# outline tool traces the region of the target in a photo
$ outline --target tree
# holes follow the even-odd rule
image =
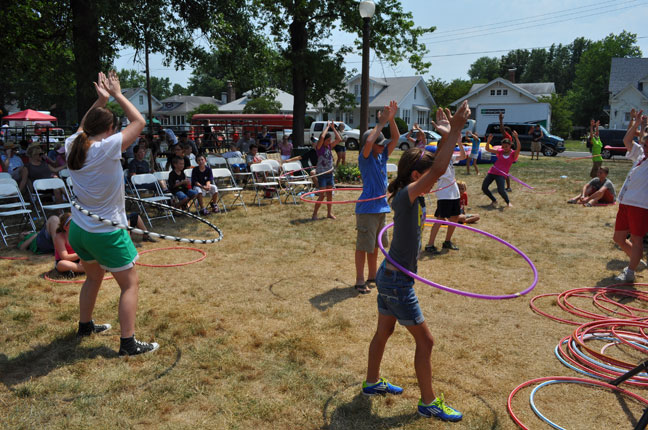
[[[515,82],[521,82],[521,77],[525,70],[530,56],[530,51],[523,49],[515,49],[517,50],[510,51],[499,59],[500,68],[498,76],[509,79],[509,70],[515,69]]]
[[[456,100],[468,94],[473,84],[473,82],[461,79],[455,79],[451,82],[447,83],[439,79],[431,78],[427,83],[429,89],[436,103],[436,107],[447,107]]]
[[[294,96],[293,117],[293,134],[295,147],[303,143],[304,122],[307,102],[318,103],[331,96],[341,95],[347,100],[344,89],[345,71],[343,66],[344,54],[351,51],[351,47],[347,46],[336,48],[326,41],[331,34],[331,29],[337,27],[343,30],[361,36],[362,20],[359,14],[356,0],[312,0],[308,1],[280,0],[251,0],[260,17],[259,21],[266,31],[270,32],[276,43],[280,46],[283,59],[290,65],[289,74],[292,80],[292,92]],[[406,57],[415,70],[422,72],[428,68],[430,64],[423,61],[423,56],[428,50],[417,40],[421,35],[434,29],[414,27],[411,13],[404,12],[399,0],[384,0],[376,4],[376,12],[372,20],[372,26],[380,31],[375,31],[371,40],[371,46],[378,57],[385,59],[388,63],[395,64]],[[356,40],[356,47],[361,47],[360,41]]]
[[[575,69],[575,80],[572,88],[567,95],[571,109],[574,113],[573,118],[574,122],[579,125],[587,125],[590,119],[601,119],[604,115],[603,108],[609,103],[609,95],[608,90],[611,62],[611,57],[638,57],[642,55],[640,48],[636,45],[637,38],[635,34],[624,31],[618,35],[611,34],[602,40],[591,43],[583,53]]]
[[[547,64],[548,52],[544,49],[535,49],[530,52],[527,64],[526,65],[520,75],[519,82],[544,82],[547,75],[547,69],[546,71]]]
[[[551,97],[544,97],[540,98],[540,101],[551,105],[551,132],[554,134],[567,139],[572,129],[572,113],[569,108],[569,104],[565,96],[562,96],[558,94],[552,94]]]
[[[130,69],[122,69],[117,72],[120,82],[122,88],[141,88],[146,86],[146,76],[136,70]]]
[[[174,84],[172,89],[171,91],[172,95],[188,95],[190,94],[187,89],[188,88],[184,88],[182,85],[175,83],[177,84]]]
[[[266,95],[262,95],[251,100],[247,102],[242,112],[246,114],[251,114],[255,113],[260,114],[279,114],[282,106],[281,103],[275,100],[271,97]]]
[[[219,109],[218,110],[218,106],[211,104],[202,104],[195,108],[187,114],[187,122],[191,122],[192,117],[196,114],[209,113],[213,114],[218,113]]]
[[[470,67],[468,74],[472,80],[481,80],[490,81],[500,76],[500,62],[497,58],[484,56],[477,59]]]

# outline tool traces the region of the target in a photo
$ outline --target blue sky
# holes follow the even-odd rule
[[[448,81],[457,78],[468,79],[467,72],[471,64],[482,55],[500,57],[510,50],[547,47],[554,43],[568,44],[577,37],[599,40],[611,33],[619,34],[623,29],[638,35],[638,42],[644,57],[648,57],[648,26],[645,21],[648,14],[648,0],[528,0],[508,1],[460,0],[447,2],[424,0],[402,0],[403,8],[412,12],[416,24],[422,26],[436,26],[436,31],[422,36],[430,52],[425,57],[433,63],[429,72],[423,76],[427,79],[432,76]],[[394,66],[378,59],[371,53],[371,75],[379,77],[406,76],[416,74],[405,61]],[[151,60],[151,75],[170,78],[171,82],[186,86],[192,69],[176,71],[173,67],[164,67],[160,55],[152,55]],[[132,68],[144,71],[143,64],[133,64],[133,49],[127,48],[120,52],[120,57],[116,62],[116,68]],[[353,41],[352,35],[334,30],[332,36],[334,46]],[[361,52],[347,56],[347,69],[361,69]]]

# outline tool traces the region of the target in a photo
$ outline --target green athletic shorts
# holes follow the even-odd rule
[[[138,257],[136,249],[127,231],[120,229],[113,232],[105,233],[93,233],[85,231],[72,221],[70,224],[68,239],[71,246],[83,261],[91,262],[96,262],[104,269],[111,272],[117,272],[129,269],[133,266]]]

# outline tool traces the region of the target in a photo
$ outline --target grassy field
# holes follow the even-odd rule
[[[488,165],[479,165],[482,175],[465,175],[465,167],[456,167],[457,179],[467,181],[470,211],[483,217],[476,227],[505,239],[528,255],[539,271],[539,284],[529,295],[509,300],[489,301],[467,298],[417,283],[416,288],[424,315],[436,339],[433,352],[434,388],[465,415],[462,422],[449,424],[416,416],[419,393],[413,368],[414,342],[404,328],[398,326],[387,346],[381,374],[406,389],[402,396],[370,399],[359,394],[366,369],[367,349],[376,325],[376,293],[358,295],[354,290],[354,205],[336,205],[333,210],[338,219],[311,221],[311,204],[253,206],[247,193],[248,213],[239,208],[209,218],[225,232],[222,243],[198,246],[209,254],[202,263],[174,268],[139,267],[140,293],[137,337],[161,343],[160,350],[150,355],[123,359],[116,356],[119,337],[116,305],[120,291],[114,281],[105,281],[97,303],[94,320],[113,324],[110,332],[77,342],[74,336],[78,319],[78,284],[52,284],[41,277],[53,267],[53,257],[31,257],[26,261],[0,260],[0,429],[416,429],[516,429],[506,411],[506,400],[512,389],[526,380],[553,375],[579,376],[556,360],[552,349],[575,328],[535,314],[528,306],[533,296],[580,287],[606,286],[627,263],[627,257],[611,242],[616,206],[589,208],[564,203],[580,189],[587,178],[591,160],[568,161],[561,157],[542,157],[538,162],[522,156],[510,173],[547,194],[530,193],[513,181],[512,208],[490,209],[479,188]],[[454,288],[487,294],[511,294],[527,288],[533,280],[531,268],[514,251],[481,235],[458,229],[453,240],[461,249],[433,257],[422,254],[418,274]],[[631,429],[642,414],[642,404],[607,391],[574,385],[551,385],[538,394],[537,406],[551,419],[566,428]],[[156,228],[191,237],[212,237],[212,231],[184,217],[174,227],[158,220]],[[159,264],[192,260],[199,255],[186,249],[142,254],[141,262]],[[515,412],[532,428],[548,428],[530,411],[527,388],[514,399]],[[631,164],[607,161],[612,182],[619,188]],[[643,355],[628,348],[609,348],[608,352],[637,362]],[[547,312],[563,315],[551,297],[537,302]],[[336,192],[335,200],[357,199],[357,192]],[[143,244],[141,251],[174,245],[167,243]],[[1,256],[27,255],[2,249]],[[646,282],[646,271],[639,271],[637,282]],[[646,389],[630,389],[646,398]],[[349,152],[347,160],[355,160],[357,153]],[[432,196],[429,212],[436,206]]]

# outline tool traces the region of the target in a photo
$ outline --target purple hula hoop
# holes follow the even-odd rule
[[[478,229],[461,224],[440,220],[427,218],[424,222],[430,222],[449,225],[462,228],[479,233],[485,236],[493,239],[507,246],[521,256],[528,263],[532,270],[534,275],[534,279],[531,285],[523,291],[517,293],[504,295],[489,295],[467,292],[451,288],[434,282],[417,275],[416,273],[411,272],[400,265],[389,256],[382,243],[382,235],[395,224],[393,222],[383,228],[378,235],[378,244],[380,249],[390,263],[407,275],[419,281],[436,288],[452,293],[474,298],[493,300],[507,299],[519,297],[528,293],[537,285],[538,279],[538,273],[536,268],[532,261],[523,252],[513,245],[494,235]]]
[[[492,166],[494,169],[498,171],[517,182],[522,185],[532,190],[535,190],[535,188],[525,183],[519,179],[509,173],[504,172],[496,167],[494,166]]]

